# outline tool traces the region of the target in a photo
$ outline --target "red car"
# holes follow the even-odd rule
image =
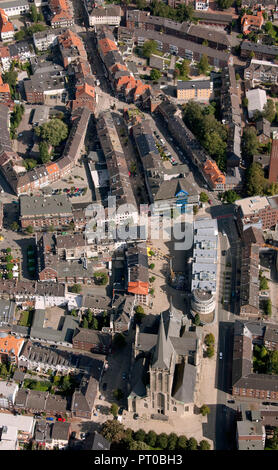
[[[63,422],[65,422],[65,418],[58,418],[58,421]]]

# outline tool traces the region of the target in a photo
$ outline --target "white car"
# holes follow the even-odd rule
[[[219,354],[219,358],[222,359],[223,357],[223,355],[221,351]]]

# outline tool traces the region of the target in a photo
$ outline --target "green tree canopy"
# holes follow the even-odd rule
[[[199,450],[204,450],[202,451],[209,450],[211,449],[210,443],[206,440],[201,440],[199,444]]]
[[[208,193],[202,192],[200,194],[200,201],[204,203],[208,202],[209,198],[210,197],[206,194]]]
[[[196,439],[192,437],[188,440],[187,446],[187,450],[197,450],[198,448],[198,443]]]
[[[250,161],[251,157],[257,153],[258,152],[259,144],[257,137],[255,128],[253,127],[246,127],[243,132],[242,141],[242,147],[243,157],[246,158]]]
[[[259,163],[255,162],[249,166],[249,167],[247,171],[247,192],[248,196],[260,195],[264,194],[266,189],[268,186],[268,181],[265,179],[264,174],[262,167]]]
[[[227,9],[231,7],[233,3],[233,0],[218,0],[217,3],[218,3],[218,7],[223,10],[223,9]]]
[[[54,118],[49,121],[41,126],[40,126],[35,129],[35,133],[43,140],[44,140],[53,146],[58,146],[61,142],[67,138],[68,132],[68,128],[66,124],[62,120]]]
[[[118,406],[116,403],[112,403],[110,411],[113,416],[116,417],[118,414],[119,407]]]
[[[149,450],[149,446],[144,442],[140,441],[136,441],[132,440],[129,445],[129,450]]]
[[[273,122],[276,116],[276,111],[274,102],[272,99],[268,99],[267,102],[264,107],[263,113],[263,117],[264,117],[271,123]]]
[[[177,444],[177,448],[183,450],[185,450],[187,447],[187,437],[184,435],[180,435],[182,436],[179,436]]]
[[[42,141],[40,142],[39,143],[39,151],[41,163],[43,163],[44,164],[49,162],[51,158],[48,151],[48,145],[46,141]]]
[[[122,424],[119,421],[115,420],[107,420],[102,426],[100,433],[105,438],[110,442],[114,441],[119,442],[124,436],[124,428]]]
[[[168,445],[168,437],[166,433],[162,433],[157,436],[157,445],[162,449],[166,449]]]
[[[214,345],[215,343],[215,338],[213,334],[211,333],[210,333],[205,336],[204,342],[206,346]]]
[[[145,41],[143,46],[142,49],[142,55],[146,58],[150,58],[150,56],[156,52],[157,48],[157,43],[153,40],[148,40],[150,41]]]
[[[38,13],[37,8],[35,4],[32,4],[31,7],[30,15],[33,22],[37,23],[38,19]]]
[[[207,55],[205,54],[203,54],[199,62],[198,67],[199,73],[204,74],[206,74],[209,68],[209,64]]]
[[[155,69],[152,69],[150,73],[150,76],[151,80],[159,80],[157,79],[161,78],[162,74],[159,70]]]
[[[134,439],[137,441],[145,441],[146,436],[146,432],[142,429],[139,429],[135,434]]]
[[[238,194],[233,190],[227,190],[229,191],[225,191],[223,195],[223,201],[224,201],[229,204],[233,204],[236,200],[240,198]]]
[[[210,408],[206,405],[204,403],[200,409],[202,415],[205,416],[209,414],[210,412]]]
[[[155,447],[157,439],[157,434],[153,431],[149,431],[147,435],[146,436],[145,440],[148,445],[152,447]]]

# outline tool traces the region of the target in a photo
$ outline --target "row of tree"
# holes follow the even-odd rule
[[[125,429],[123,425],[116,420],[109,420],[104,423],[101,430],[101,434],[109,441],[111,442],[111,450],[119,450],[123,449],[134,450],[147,450],[155,448],[163,450],[210,450],[210,445],[208,441],[203,440],[198,443],[196,439],[193,437],[188,438],[184,435],[179,436],[174,433],[168,435],[165,433],[158,434],[153,431],[146,432],[142,429],[140,429],[136,432],[129,428]]]
[[[184,107],[184,122],[195,135],[201,144],[212,158],[216,161],[219,168],[224,171],[226,167],[227,128],[217,120],[215,116],[215,107],[213,104],[203,108],[199,103],[190,100]]]

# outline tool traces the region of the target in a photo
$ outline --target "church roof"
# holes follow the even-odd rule
[[[166,337],[163,319],[163,316],[161,315],[159,331],[158,336],[158,340],[156,346],[152,363],[153,368],[165,369],[169,369],[170,365],[171,358],[173,351],[172,343],[169,338],[167,339]]]

